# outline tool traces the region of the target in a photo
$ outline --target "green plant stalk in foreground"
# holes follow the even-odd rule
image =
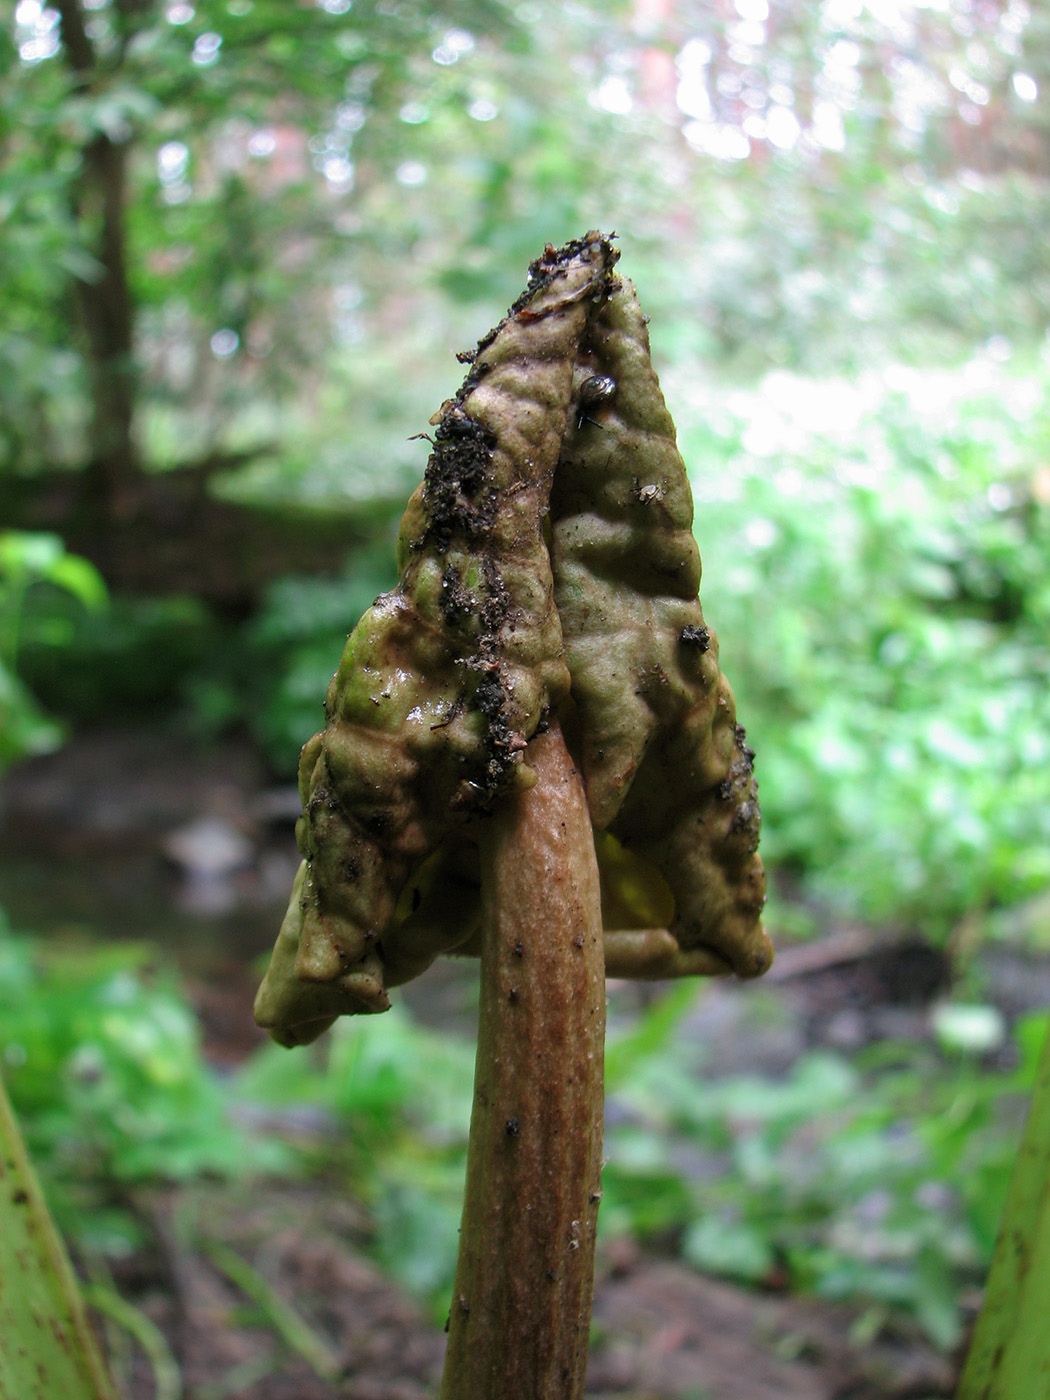
[[[471,355],[464,385],[434,416],[433,454],[401,524],[398,587],[377,599],[352,632],[325,701],[326,727],[304,746],[300,764],[299,875],[255,1009],[257,1020],[288,1047],[317,1038],[340,1015],[386,1010],[389,989],[419,974],[441,953],[481,955],[482,1001],[463,1228],[450,1321],[443,1400],[575,1400],[583,1394],[599,1184],[603,1097],[604,969],[617,976],[761,975],[773,955],[760,921],[764,891],[752,757],[699,602],[700,559],[692,531],[692,494],[650,356],[645,319],[609,240],[594,232],[534,261],[525,291]]]
[[[1044,1045],[1030,1109],[1000,1227],[983,1301],[956,1400],[1050,1400],[1050,1029]]]
[[[79,1286],[31,1165],[6,1094],[0,1080],[0,1400],[117,1400],[84,1310]]]

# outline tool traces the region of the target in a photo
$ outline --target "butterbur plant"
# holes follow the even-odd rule
[[[752,755],[699,603],[700,560],[692,532],[692,495],[649,353],[646,320],[609,240],[595,231],[535,260],[524,292],[472,354],[463,387],[435,413],[425,480],[409,501],[400,530],[398,587],[377,599],[352,632],[325,700],[325,728],[304,746],[300,765],[302,865],[256,1006],[256,1019],[288,1047],[316,1039],[338,1015],[384,1011],[390,989],[423,972],[441,953],[481,956],[481,1009],[465,1200],[442,1397],[463,1400],[509,1394],[563,1400],[583,1394],[600,1184],[605,976],[761,975],[773,958],[760,918],[765,892]]]

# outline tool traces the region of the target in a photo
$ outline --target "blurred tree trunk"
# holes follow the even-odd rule
[[[101,510],[115,523],[127,517],[133,509],[134,483],[142,468],[134,433],[136,374],[134,363],[134,305],[128,277],[126,239],[126,178],[130,142],[99,131],[81,149],[81,167],[73,198],[75,215],[96,266],[94,274],[74,276],[77,316],[88,362],[91,403],[88,486]],[[56,0],[64,58],[74,75],[76,91],[89,97],[103,76],[96,51],[88,33],[80,0]],[[145,8],[131,0],[117,5],[123,33],[119,53],[133,28],[134,16]]]
[[[113,519],[119,520],[131,510],[131,485],[142,468],[134,436],[135,369],[133,359],[133,309],[127,274],[124,222],[127,149],[100,135],[84,150],[77,213],[82,224],[92,230],[95,256],[102,269],[97,280],[75,278],[79,317],[88,352],[92,409],[89,449],[89,482]]]

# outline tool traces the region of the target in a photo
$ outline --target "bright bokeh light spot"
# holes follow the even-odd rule
[[[462,55],[471,51],[475,45],[474,37],[466,30],[454,29],[446,33],[441,44],[433,50],[432,57],[435,62],[443,66],[455,64]]]
[[[754,411],[758,417],[767,416],[767,431],[780,433],[779,451],[795,451],[808,435],[816,434],[832,437],[846,436],[856,432],[867,406],[868,391],[863,385],[851,384],[844,380],[832,381],[809,380],[787,371],[773,371],[762,381],[759,402]]]
[[[427,171],[425,166],[417,160],[409,160],[401,163],[396,169],[395,177],[399,183],[408,187],[418,187],[424,185],[427,179]]]
[[[734,0],[735,7],[742,20],[753,23],[765,23],[769,16],[769,7],[768,0]]]
[[[985,105],[989,101],[990,95],[989,91],[984,85],[979,83],[965,70],[958,68],[953,68],[949,74],[949,81],[954,88],[978,105]]]
[[[180,141],[170,141],[161,146],[157,154],[157,174],[163,188],[163,202],[169,205],[176,205],[184,202],[192,196],[192,189],[186,177],[190,155],[188,147]]]
[[[354,102],[340,104],[337,110],[336,117],[336,126],[342,131],[354,133],[362,129],[365,124],[367,112],[363,104]]]
[[[686,43],[677,56],[676,65],[679,75],[679,82],[676,97],[677,106],[685,115],[701,121],[709,121],[713,114],[708,88],[708,65],[712,56],[711,46],[701,39],[693,38]]]
[[[488,122],[493,120],[498,116],[499,110],[498,106],[489,99],[479,98],[472,102],[468,108],[468,115],[473,119],[480,122]]]
[[[685,115],[702,122],[710,121],[713,115],[712,106],[706,85],[702,80],[698,81],[683,79],[679,84],[676,96],[676,102],[679,109]]]
[[[39,0],[21,0],[15,11],[15,20],[18,31],[18,52],[23,62],[34,63],[54,56],[59,50],[59,26],[60,16],[57,10],[44,7]]]
[[[896,43],[903,46],[911,44],[914,40],[916,32],[915,15],[916,5],[905,0],[865,0],[864,7],[881,29],[887,31]]]
[[[777,526],[772,520],[761,518],[749,521],[744,532],[747,542],[756,550],[767,549],[777,542],[779,532]]]
[[[1037,100],[1039,91],[1037,81],[1030,75],[1023,72],[1018,72],[1013,75],[1012,84],[1016,94],[1023,102],[1033,103]]]
[[[1021,34],[1030,21],[1031,17],[1031,11],[1029,5],[1023,0],[1012,0],[1003,14],[999,18],[999,24],[1002,29],[1017,35]]]
[[[699,121],[689,121],[683,127],[683,133],[689,144],[697,150],[721,160],[734,161],[745,160],[751,153],[751,144],[748,136],[741,128],[727,124],[708,123]]]
[[[20,0],[15,11],[15,21],[17,25],[29,29],[34,29],[39,26],[43,15],[43,6],[39,0]]]
[[[339,15],[347,13],[351,8],[352,0],[319,0],[320,6],[323,10],[330,14]]]
[[[324,160],[321,168],[325,179],[331,184],[340,187],[345,190],[352,186],[354,177],[354,163],[342,155],[331,155]]]
[[[217,61],[223,38],[217,33],[210,31],[199,36],[195,42],[192,57],[193,62],[199,66],[208,66]]]
[[[834,95],[851,96],[857,91],[861,81],[858,70],[861,58],[861,51],[859,45],[850,40],[841,39],[832,44],[824,57],[823,70],[821,77],[823,87]]]
[[[806,478],[803,472],[796,466],[781,467],[775,474],[773,482],[777,494],[783,496],[792,496],[800,494],[806,487]]]
[[[812,133],[818,144],[826,150],[841,151],[845,149],[846,139],[844,124],[841,110],[831,101],[819,101],[814,103],[812,117]]]
[[[616,115],[626,115],[632,110],[633,100],[628,84],[622,76],[610,74],[603,79],[595,93],[591,97],[591,104],[601,110]]]
[[[902,126],[918,135],[925,132],[931,114],[944,109],[950,99],[940,79],[916,61],[898,56],[891,60],[885,69],[893,84],[893,111]],[[971,81],[967,75],[956,72],[956,77],[967,84]]]
[[[429,109],[422,103],[415,100],[404,104],[400,110],[399,116],[402,121],[409,124],[421,124],[429,118]]]
[[[185,174],[188,165],[189,155],[188,147],[184,143],[177,141],[171,141],[164,144],[158,152],[157,159],[158,178],[165,184],[173,184],[181,180]]]
[[[213,354],[217,359],[223,360],[228,359],[236,353],[240,344],[240,339],[236,331],[231,328],[222,328],[214,333],[210,339],[210,347]]]
[[[766,138],[771,145],[781,150],[792,150],[797,143],[801,132],[801,126],[794,112],[789,107],[777,105],[770,108],[766,118]]]
[[[676,65],[682,75],[698,75],[704,71],[712,58],[712,48],[704,39],[694,37],[688,40],[681,49],[676,60]]]
[[[169,6],[166,12],[166,17],[169,23],[180,26],[190,22],[194,18],[195,12],[194,5],[187,3],[176,3]]]
[[[48,34],[28,40],[19,47],[20,58],[27,63],[37,62],[53,56],[57,53],[59,46],[57,35]]]
[[[992,1005],[941,1004],[933,1011],[931,1019],[936,1034],[941,1043],[949,1049],[976,1054],[986,1054],[1002,1046],[1006,1038],[1008,1028],[1001,1012]]]
[[[743,21],[729,28],[729,36],[733,42],[730,46],[730,55],[735,57],[737,61],[745,64],[751,62],[755,51],[765,43],[767,32],[765,24],[751,21]]]
[[[272,131],[265,129],[261,129],[252,133],[247,144],[247,149],[252,156],[258,158],[264,158],[272,155],[276,148],[276,138]]]

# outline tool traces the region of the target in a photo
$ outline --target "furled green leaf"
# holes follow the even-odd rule
[[[255,1014],[285,1044],[314,1038],[341,1012],[382,1011],[389,987],[418,974],[441,952],[471,951],[478,918],[476,861],[469,822],[534,779],[525,759],[528,741],[557,707],[579,752],[594,825],[603,832],[608,904],[628,910],[628,922],[607,936],[608,966],[620,975],[661,976],[728,971],[751,977],[765,970],[772,956],[759,920],[764,894],[752,758],[697,597],[700,574],[688,481],[650,358],[645,322],[632,287],[613,272],[619,254],[596,232],[536,259],[526,290],[476,349],[463,387],[434,415],[434,451],[401,525],[398,588],[378,598],[354,629],[328,691],[325,729],[304,747],[300,767],[302,864]]]

